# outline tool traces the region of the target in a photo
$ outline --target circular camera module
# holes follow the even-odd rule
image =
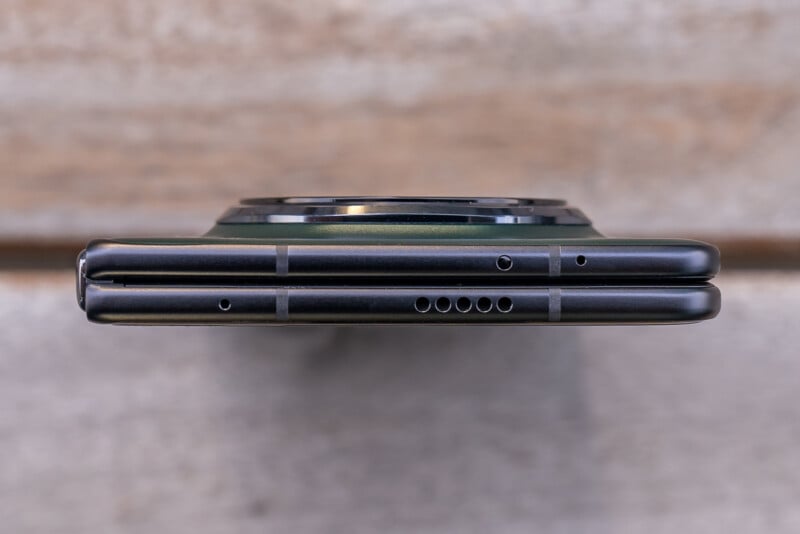
[[[565,204],[564,200],[546,199],[483,197],[276,197],[248,199],[241,201],[240,205],[230,209],[217,221],[221,224],[276,223],[441,223],[564,225],[589,225],[590,221],[582,212]]]

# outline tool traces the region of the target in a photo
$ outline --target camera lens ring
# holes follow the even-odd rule
[[[566,225],[590,225],[590,221],[580,210],[567,206],[564,200],[550,199],[478,197],[275,197],[245,199],[237,206],[229,209],[217,222],[221,224],[300,223],[448,223]]]

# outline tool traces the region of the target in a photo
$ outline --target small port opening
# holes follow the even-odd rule
[[[219,301],[218,305],[220,310],[223,311],[229,311],[231,308],[231,303],[229,299],[224,298]]]
[[[513,261],[510,257],[506,255],[502,255],[497,258],[496,263],[497,268],[502,271],[506,271],[510,270],[513,265]]]
[[[512,302],[511,298],[505,296],[498,299],[497,304],[497,310],[503,313],[507,313],[510,312],[513,306],[513,302]]]
[[[576,263],[578,266],[582,266],[586,265],[587,261],[587,258],[583,255],[578,255],[576,258]]]
[[[470,299],[462,296],[457,299],[456,304],[456,310],[462,313],[466,313],[470,311],[472,307],[472,303]]]
[[[431,303],[429,299],[425,297],[418,297],[415,303],[415,308],[417,312],[421,313],[425,313],[429,311],[431,307]]]
[[[449,298],[445,297],[440,297],[436,299],[435,304],[436,310],[441,313],[447,313],[451,308],[451,302]]]
[[[486,297],[480,297],[476,303],[476,307],[478,311],[482,313],[486,313],[490,311],[492,307],[492,302],[490,298]]]

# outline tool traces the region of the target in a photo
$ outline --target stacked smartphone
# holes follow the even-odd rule
[[[719,270],[718,249],[703,242],[677,239],[613,239],[600,236],[583,213],[560,200],[503,198],[328,197],[247,199],[226,212],[206,236],[189,238],[102,239],[91,242],[78,258],[78,300],[90,321],[133,324],[324,323],[665,323],[698,321],[716,316],[720,306],[720,292],[707,281]]]

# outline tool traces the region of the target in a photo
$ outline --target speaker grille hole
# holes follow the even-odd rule
[[[583,255],[578,255],[576,258],[576,263],[578,266],[582,266],[586,265],[587,261],[587,258]]]
[[[513,302],[512,302],[511,298],[505,296],[498,299],[497,304],[497,310],[503,313],[507,313],[510,312],[513,306]]]
[[[438,312],[443,313],[450,311],[451,307],[451,302],[449,298],[445,297],[438,297],[435,302],[435,307]]]
[[[219,300],[218,306],[221,311],[229,311],[231,308],[231,303],[229,299],[224,298]]]
[[[472,303],[470,299],[466,297],[459,297],[457,300],[455,305],[457,310],[462,313],[466,313],[470,311],[472,307]]]
[[[510,270],[513,265],[513,261],[510,257],[506,255],[502,255],[497,258],[496,265],[498,269],[502,271],[506,271]]]
[[[476,307],[478,311],[482,313],[486,313],[490,311],[492,307],[492,302],[490,298],[486,297],[480,297],[476,303]]]
[[[415,303],[415,308],[417,312],[421,313],[425,313],[429,311],[431,307],[431,303],[429,299],[425,297],[418,297]]]

